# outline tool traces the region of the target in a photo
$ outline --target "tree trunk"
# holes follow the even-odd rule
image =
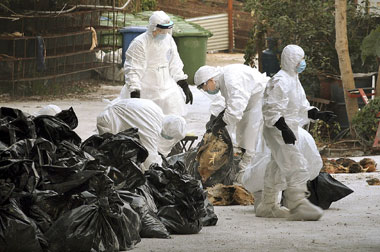
[[[352,98],[348,97],[348,90],[355,89],[354,79],[349,55],[347,33],[347,21],[346,17],[347,5],[347,0],[335,0],[335,20],[336,38],[336,42],[335,46],[337,51],[339,61],[339,65],[343,87],[346,107],[351,135],[354,136],[354,132],[351,126],[352,119],[358,110],[357,98]]]
[[[379,64],[378,71],[376,85],[375,90],[375,94],[376,92],[375,96],[378,97],[380,96],[380,58],[378,58],[378,66]]]

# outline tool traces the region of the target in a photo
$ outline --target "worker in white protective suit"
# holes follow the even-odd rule
[[[307,166],[306,155],[302,152],[308,151],[299,148],[295,143],[299,137],[299,127],[305,124],[310,119],[321,119],[328,122],[334,119],[335,115],[329,111],[322,112],[310,105],[307,99],[303,88],[299,80],[298,75],[305,69],[306,65],[302,48],[296,45],[288,45],[283,50],[281,57],[281,70],[271,78],[267,85],[264,95],[263,113],[264,121],[263,135],[266,143],[271,151],[271,159],[265,171],[263,198],[256,210],[256,216],[261,217],[288,217],[288,220],[317,220],[321,217],[323,213],[322,209],[309,202],[306,197],[307,191],[306,183],[310,176]],[[278,192],[285,189],[284,194],[287,201],[289,210],[284,207],[280,207],[276,200]],[[277,175],[282,176],[279,181]]]
[[[266,169],[271,160],[271,152],[262,136],[260,136],[258,141],[256,149],[257,154],[250,164],[248,165],[242,178],[242,185],[254,195],[254,210],[256,211],[262,198],[262,192],[264,188],[264,178]],[[306,162],[306,166],[309,173],[309,180],[314,180],[318,175],[323,166],[323,162],[313,138],[305,129],[298,127],[298,137],[299,137],[295,143],[300,150],[301,150]],[[280,174],[279,169],[275,174],[276,188],[282,188],[282,190],[278,192],[278,199],[276,203],[279,203],[281,199],[282,191],[286,189],[286,182],[284,177]]]
[[[239,164],[240,170],[235,179],[239,183],[244,170],[255,155],[255,149],[260,130],[263,124],[262,115],[262,99],[266,84],[269,79],[265,74],[260,73],[257,69],[241,64],[234,64],[221,67],[203,66],[197,70],[194,77],[194,81],[198,88],[210,94],[216,94],[220,91],[221,96],[224,98],[225,108],[212,124],[212,131],[215,136],[221,128],[227,125],[229,129],[234,129],[236,134],[236,142],[237,146],[243,149],[244,153]]]
[[[193,95],[189,88],[187,81],[188,76],[183,71],[184,65],[179,56],[175,42],[171,35],[172,31],[173,23],[165,12],[161,11],[155,11],[150,18],[148,30],[134,39],[126,52],[126,59],[124,64],[125,76],[125,84],[120,93],[120,98],[143,98],[152,100],[161,108],[164,114],[174,114],[183,116],[186,112],[185,107],[185,103],[193,103]]]
[[[97,128],[100,134],[108,132],[115,134],[133,127],[138,128],[138,132],[140,139],[142,145],[148,150],[149,154],[142,166],[144,171],[148,170],[150,165],[155,163],[162,165],[162,159],[159,153],[163,154],[165,156],[169,153],[172,147],[179,141],[185,137],[185,132],[186,124],[185,119],[180,116],[174,115],[164,115],[160,107],[150,100],[144,99],[134,99],[117,99],[111,102],[97,118]]]

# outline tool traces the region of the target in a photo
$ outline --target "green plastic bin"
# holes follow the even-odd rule
[[[196,24],[185,23],[181,23],[177,25],[179,29],[175,29],[173,32],[173,37],[177,45],[178,51],[182,61],[183,61],[184,65],[183,71],[188,75],[188,84],[194,84],[194,75],[197,70],[206,63],[207,43],[208,38],[212,36],[212,33]]]

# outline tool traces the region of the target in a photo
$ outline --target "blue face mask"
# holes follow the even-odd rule
[[[174,138],[172,137],[171,137],[161,132],[161,136],[165,139],[167,140],[171,140]]]
[[[296,70],[298,74],[299,73],[300,73],[304,71],[306,67],[306,64],[305,60],[302,60],[299,64]]]
[[[167,35],[168,34],[157,34],[155,37],[155,39],[161,41],[165,39]]]
[[[219,89],[214,89],[216,90],[207,90],[206,92],[211,95],[214,95],[218,93],[219,91]]]

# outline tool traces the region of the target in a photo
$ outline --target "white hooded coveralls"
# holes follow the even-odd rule
[[[267,146],[262,136],[260,136],[258,142],[256,149],[256,153],[255,157],[245,170],[244,174],[242,178],[242,183],[245,188],[252,193],[264,190],[264,182],[265,172],[269,163],[271,162],[271,151]],[[323,166],[323,162],[317,147],[313,138],[304,128],[298,127],[298,137],[299,137],[295,143],[300,150],[302,150],[307,166],[306,166],[309,173],[309,180],[315,179],[318,175]],[[281,177],[280,171],[278,169],[274,176],[276,181],[275,183],[277,188],[283,188],[284,191],[286,187],[286,182],[284,177]],[[270,165],[276,165],[274,161]]]
[[[184,65],[179,56],[175,42],[172,36],[169,33],[164,40],[158,40],[154,38],[152,33],[156,28],[156,24],[164,24],[170,22],[170,17],[162,11],[155,11],[150,18],[148,30],[144,33],[136,37],[131,43],[126,53],[126,59],[124,64],[125,76],[125,84],[120,94],[120,99],[130,98],[129,93],[138,90],[141,92],[141,98],[149,99],[155,102],[162,110],[164,114],[175,114],[181,116],[185,114],[185,101],[184,96],[177,83],[180,80],[187,79],[188,76],[182,70]]]
[[[238,146],[253,154],[255,151],[258,136],[263,123],[261,110],[263,94],[266,84],[269,78],[264,74],[260,73],[257,69],[241,64],[233,64],[222,67],[215,67],[207,66],[207,68],[203,67],[206,71],[199,70],[198,75],[196,72],[195,79],[196,84],[202,84],[197,82],[204,82],[211,78],[215,80],[225,101],[225,110],[223,120],[227,125],[227,126],[233,129],[236,125],[236,141]],[[207,76],[201,76],[203,71]]]
[[[185,120],[178,116],[171,115],[165,116],[160,108],[152,100],[132,98],[130,99],[117,99],[111,102],[97,118],[97,128],[100,134],[108,132],[115,134],[133,127],[138,128],[138,132],[140,139],[142,145],[148,150],[149,154],[143,165],[143,169],[147,170],[152,163],[162,164],[162,159],[158,152],[163,153],[167,156],[167,149],[171,149],[176,143],[184,137],[185,131]],[[161,134],[163,127],[166,134],[175,138],[172,140],[167,140],[162,137]]]
[[[264,187],[273,191],[279,191],[291,187],[296,187],[300,185],[305,185],[307,181],[310,177],[305,156],[311,156],[304,152],[310,151],[306,149],[300,149],[300,144],[285,144],[281,132],[273,125],[283,116],[285,121],[294,134],[297,140],[299,139],[298,129],[308,122],[308,110],[315,108],[310,106],[298,77],[296,70],[296,66],[300,63],[304,56],[304,52],[301,47],[294,45],[288,45],[283,50],[281,57],[281,70],[270,79],[264,94],[264,103],[263,108],[264,126],[263,133],[265,141],[271,151],[271,160],[265,172]],[[276,173],[283,178],[286,182],[276,179]]]

